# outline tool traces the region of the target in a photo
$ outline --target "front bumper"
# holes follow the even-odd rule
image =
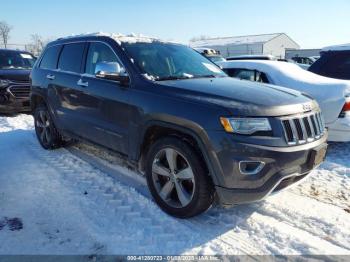
[[[215,182],[216,190],[219,200],[222,205],[230,205],[251,202],[260,200],[271,194],[289,186],[299,181],[305,177],[315,168],[314,164],[315,160],[313,157],[316,150],[322,150],[324,155],[327,146],[326,142],[327,138],[327,133],[320,139],[311,143],[298,146],[282,147],[272,147],[238,143],[226,134],[215,132],[216,141],[214,139],[213,152],[214,158],[218,166],[217,171],[222,172],[216,175]],[[261,171],[253,175],[242,174],[239,165],[239,161],[259,161],[265,164]],[[317,163],[323,161],[323,159],[318,159]]]
[[[327,140],[334,142],[350,142],[350,115],[346,115],[346,116],[342,118],[338,118],[335,122],[328,126],[329,134],[329,139]]]
[[[216,191],[218,195],[220,202],[222,206],[230,206],[236,204],[248,203],[263,200],[271,194],[277,192],[290,186],[300,181],[306,177],[310,174],[310,172],[305,174],[287,174],[279,173],[272,177],[262,186],[258,188],[250,189],[230,189],[216,186]]]
[[[29,95],[24,97],[17,97],[7,89],[1,89],[0,92],[0,113],[3,114],[12,114],[25,112],[29,112],[31,111],[30,104]]]

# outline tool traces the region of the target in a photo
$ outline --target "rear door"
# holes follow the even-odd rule
[[[41,94],[49,100],[47,101],[51,112],[55,118],[57,126],[61,127],[59,120],[57,117],[56,110],[58,106],[56,98],[49,95],[55,95],[55,92],[50,90],[55,90],[56,84],[55,78],[57,73],[57,68],[58,60],[62,45],[54,45],[56,46],[51,46],[46,49],[44,53],[38,66],[39,70],[33,70],[31,74],[31,80],[32,92],[48,92]]]
[[[82,71],[82,62],[85,49],[85,42],[64,44],[61,51],[58,62],[57,71],[53,73],[53,78],[51,81],[55,83],[55,87],[48,91],[53,93],[49,97],[53,100],[49,102],[54,104],[56,113],[61,123],[62,128],[79,135],[83,131],[81,118],[80,118],[78,110],[82,105],[79,104],[79,95],[80,91],[78,87],[78,82],[81,77]]]
[[[79,88],[80,92],[77,102],[80,106],[77,111],[84,122],[85,130],[85,137],[94,142],[105,146],[126,154],[128,153],[128,135],[129,113],[129,98],[130,92],[129,87],[122,86],[119,82],[95,77],[95,71],[96,65],[100,62],[118,62],[121,66],[125,68],[122,63],[113,50],[108,44],[101,42],[90,42],[86,57],[86,63],[84,73],[79,81],[81,85]]]

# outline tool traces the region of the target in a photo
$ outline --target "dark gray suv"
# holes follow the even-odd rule
[[[35,120],[35,129],[40,144],[46,149],[53,149],[63,145],[65,141],[74,138],[94,143],[119,152],[127,157],[128,161],[138,167],[146,176],[149,189],[157,204],[167,213],[182,218],[194,216],[208,209],[216,198],[223,206],[259,200],[298,181],[306,176],[323,161],[325,156],[327,134],[317,102],[296,91],[234,79],[227,76],[213,63],[189,47],[148,38],[97,34],[59,39],[49,44],[31,72],[31,105]]]
[[[29,77],[30,71],[36,60],[36,58],[31,54],[25,51],[2,49],[0,49],[0,114],[12,114],[24,112],[30,112],[30,108],[29,97],[30,90]]]

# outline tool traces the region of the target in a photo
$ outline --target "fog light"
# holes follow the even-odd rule
[[[247,175],[255,175],[259,173],[263,168],[265,165],[265,163],[261,161],[240,161],[239,164],[239,169],[242,174]]]

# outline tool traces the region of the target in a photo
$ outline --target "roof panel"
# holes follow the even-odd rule
[[[278,36],[282,35],[282,33],[275,33],[273,34],[266,34],[258,35],[242,36],[230,37],[216,38],[212,38],[203,40],[193,41],[189,44],[193,47],[215,46],[225,45],[229,44],[234,45],[251,44],[260,43],[265,43]]]
[[[329,51],[350,51],[350,44],[345,44],[341,45],[337,45],[325,47],[321,50],[324,52]]]

